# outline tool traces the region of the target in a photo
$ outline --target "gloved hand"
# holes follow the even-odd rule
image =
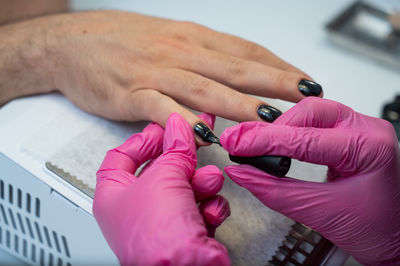
[[[221,189],[223,181],[222,173],[215,166],[207,166],[195,171],[196,163],[196,148],[194,140],[193,130],[187,122],[177,113],[173,113],[169,118],[165,130],[160,126],[153,123],[146,127],[143,132],[132,136],[122,145],[108,152],[97,174],[97,183],[93,206],[93,213],[108,243],[117,256],[122,265],[229,265],[230,261],[225,247],[214,239],[208,236],[207,227],[212,231],[213,227],[218,226],[229,214],[229,206],[226,200],[221,196],[212,196]],[[149,160],[155,158],[150,165],[144,168],[139,177],[133,176],[139,166]],[[200,205],[201,213],[196,203],[195,197],[199,200],[207,199]]]
[[[249,156],[266,155],[282,155],[308,162],[329,166],[327,183],[308,182],[289,178],[276,178],[248,165],[226,166],[225,171],[233,181],[249,190],[266,206],[312,228],[350,254],[361,263],[369,265],[400,265],[400,156],[398,142],[392,126],[386,121],[357,113],[350,108],[334,101],[310,97],[305,99],[277,119],[274,123],[248,122],[226,129],[221,138],[221,145],[233,155]]]

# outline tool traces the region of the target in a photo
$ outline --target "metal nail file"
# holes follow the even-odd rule
[[[92,198],[94,197],[94,189],[90,187],[74,176],[69,173],[65,171],[61,168],[55,165],[50,162],[46,162],[45,165],[48,170],[60,177],[87,195]]]

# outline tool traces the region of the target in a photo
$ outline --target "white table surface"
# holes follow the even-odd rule
[[[400,89],[400,73],[387,67],[362,56],[333,45],[329,40],[324,27],[327,22],[352,1],[347,0],[325,1],[310,0],[300,1],[280,1],[264,0],[242,1],[236,0],[214,1],[210,0],[196,1],[159,0],[151,1],[124,1],[88,0],[84,1],[72,0],[72,6],[74,10],[97,9],[108,8],[134,11],[146,14],[182,20],[189,20],[205,25],[214,29],[243,37],[258,43],[268,48],[282,58],[307,72],[318,82],[323,86],[325,98],[336,100],[350,106],[357,111],[373,116],[380,116],[382,105],[393,97]],[[0,251],[0,265],[7,265],[18,264],[18,261],[4,253]],[[267,100],[273,104],[277,104],[282,109],[289,108],[292,104],[274,100]]]

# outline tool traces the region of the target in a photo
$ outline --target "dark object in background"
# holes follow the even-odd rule
[[[397,12],[392,14],[389,16],[389,20],[391,24],[395,31],[399,32],[400,34],[400,13],[398,10]]]
[[[276,265],[325,265],[325,262],[329,254],[334,247],[333,243],[323,237],[318,233],[306,226],[296,222],[292,227],[282,244],[278,249],[272,259],[268,262],[267,266]]]
[[[382,112],[382,118],[390,122],[394,127],[398,140],[400,140],[400,95],[397,95],[394,100],[394,101],[385,105],[384,106]]]
[[[332,41],[355,52],[362,54],[389,65],[395,69],[400,70],[400,32],[397,28],[397,19],[393,18],[394,12],[388,11],[376,0],[374,4],[364,1],[357,1],[343,11],[329,23],[326,27]]]

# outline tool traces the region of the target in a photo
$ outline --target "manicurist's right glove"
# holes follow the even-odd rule
[[[230,154],[243,156],[282,155],[308,162],[329,166],[327,183],[308,182],[289,178],[278,178],[267,174],[249,165],[226,166],[225,171],[236,183],[248,189],[265,205],[291,218],[312,228],[350,254],[361,263],[369,265],[400,265],[400,154],[397,139],[392,126],[384,120],[363,115],[342,104],[333,101],[310,97],[302,101],[278,118],[274,123],[248,122],[226,129],[221,138],[222,145]]]

